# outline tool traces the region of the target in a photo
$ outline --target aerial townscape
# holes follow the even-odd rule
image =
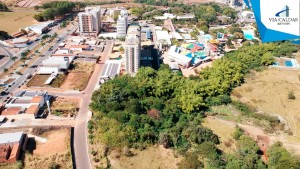
[[[109,169],[237,169],[300,169],[300,46],[287,41],[262,43],[251,4],[247,6],[243,0],[73,0],[66,1],[46,0],[0,0],[0,169]]]

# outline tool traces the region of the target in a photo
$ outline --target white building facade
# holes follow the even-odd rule
[[[127,15],[124,15],[120,14],[117,21],[117,38],[125,38],[126,36],[128,21]]]
[[[125,43],[125,68],[127,73],[133,75],[135,75],[140,67],[141,51],[141,27],[138,25],[130,25],[128,29],[126,38]]]
[[[101,9],[100,7],[96,7],[92,8],[91,7],[87,7],[85,10],[85,12],[81,12],[78,14],[79,30],[81,35],[84,36],[92,36],[96,37],[100,32],[101,28]]]

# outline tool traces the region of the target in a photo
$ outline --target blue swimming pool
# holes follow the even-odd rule
[[[250,40],[254,39],[254,36],[252,32],[250,32],[244,31],[244,37],[248,40]]]
[[[285,66],[288,67],[293,67],[293,64],[291,60],[286,60],[285,62]]]

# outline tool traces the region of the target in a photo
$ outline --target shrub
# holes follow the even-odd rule
[[[236,109],[240,111],[244,114],[250,114],[256,111],[255,109],[251,107],[246,104],[242,103],[238,101],[235,101],[231,103],[235,106]]]
[[[93,150],[92,149],[91,153],[94,157],[97,153],[97,151]]]
[[[101,161],[99,160],[101,159],[96,158],[93,159],[96,163]]]
[[[49,164],[49,169],[60,169],[62,167],[60,165],[54,162],[51,162],[50,166]]]
[[[236,140],[237,140],[243,135],[244,131],[238,126],[236,126],[236,128],[233,134],[233,138]]]
[[[296,98],[293,91],[289,91],[288,95],[288,99],[295,100]]]
[[[182,160],[181,161],[178,166],[179,166],[179,169],[195,169],[202,168],[204,167],[203,163],[198,160],[198,155],[195,153],[187,153],[186,157]]]

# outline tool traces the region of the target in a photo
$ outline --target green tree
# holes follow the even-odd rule
[[[268,52],[264,54],[263,55],[261,59],[261,64],[266,66],[269,65],[273,64],[275,60],[274,57],[273,57],[271,52]]]
[[[268,168],[272,169],[291,168],[299,168],[300,164],[300,160],[294,156],[290,154],[287,150],[283,148],[282,143],[278,142],[277,142],[270,147],[267,152],[269,158],[268,167]]]

